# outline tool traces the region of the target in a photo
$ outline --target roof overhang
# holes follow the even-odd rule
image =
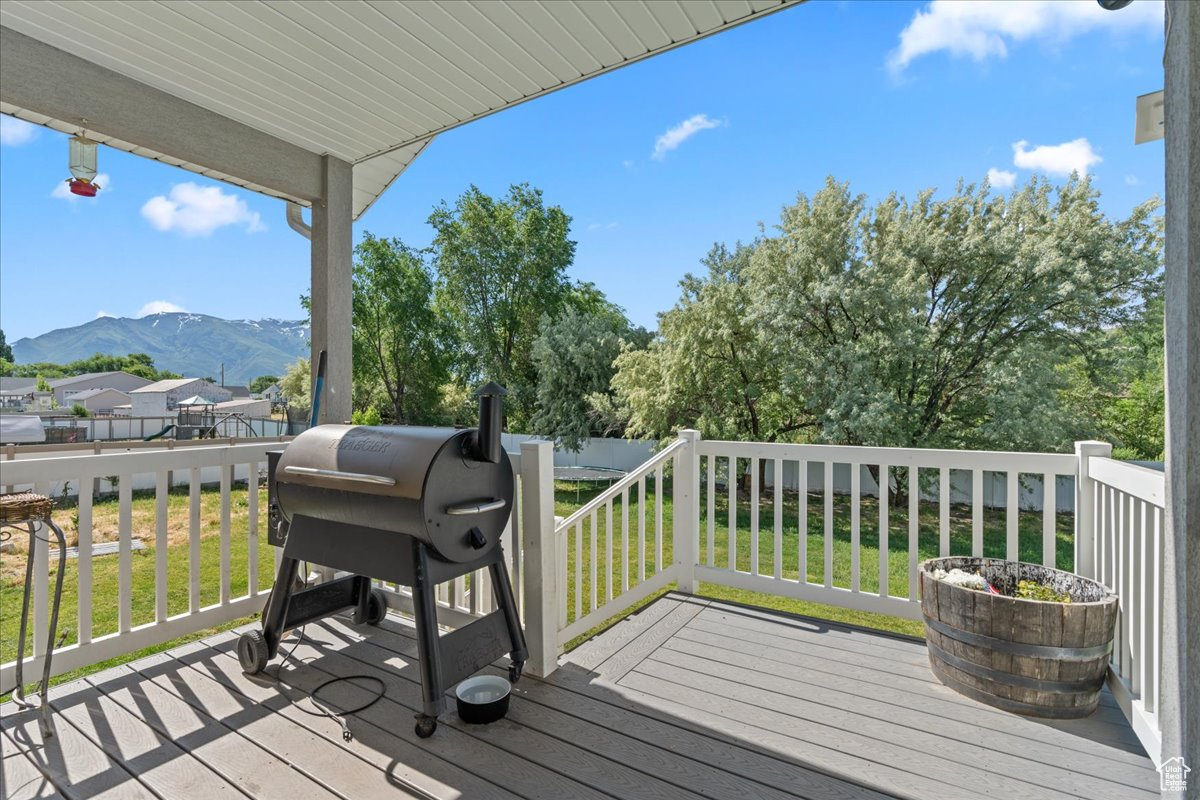
[[[354,217],[362,215],[438,133],[793,5],[803,0],[579,0],[488,2],[230,2],[222,1],[156,3],[126,0],[6,0],[0,7],[0,111],[71,134],[84,130],[99,142],[305,206],[322,196],[320,157],[330,155],[353,165]]]

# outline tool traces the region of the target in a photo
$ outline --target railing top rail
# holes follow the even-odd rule
[[[618,495],[641,478],[649,473],[669,458],[679,449],[687,443],[683,439],[677,439],[650,459],[629,473],[569,516],[555,528],[556,533],[568,528],[595,510],[606,504],[608,500]]]
[[[264,460],[266,451],[280,447],[281,442],[269,441],[250,444],[241,444],[118,453],[85,453],[54,457],[0,461],[0,482],[6,485],[21,485],[58,480],[68,477],[78,479],[101,477],[109,475],[151,473],[164,470],[226,466]]]
[[[705,455],[847,463],[883,464],[893,466],[913,466],[926,468],[979,469],[1002,471],[1012,470],[1061,474],[1074,474],[1077,464],[1075,453],[1047,453],[957,450],[779,443],[767,443],[709,440],[701,440],[698,444],[698,454]]]
[[[1165,509],[1165,473],[1158,470],[1105,457],[1095,457],[1089,460],[1089,476],[1096,481],[1159,507]]]
[[[196,447],[208,447],[241,444],[260,444],[266,442],[288,442],[295,436],[287,435],[273,435],[271,436],[237,437],[222,437],[211,439],[173,440],[97,440],[75,443],[39,444],[5,445],[3,449],[4,457],[9,460],[38,456],[49,453],[76,454],[94,454],[97,447],[104,451],[137,450],[169,450]]]

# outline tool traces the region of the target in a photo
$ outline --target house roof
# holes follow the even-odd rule
[[[32,377],[0,377],[0,393],[19,393],[24,394],[34,390],[37,384],[37,379]]]
[[[5,28],[6,72],[30,70],[10,82],[11,91],[0,103],[1,111],[75,135],[80,121],[46,106],[37,111],[37,82],[51,79],[33,67],[33,57],[44,45],[99,66],[95,80],[107,80],[108,71],[246,127],[247,137],[264,134],[308,154],[328,154],[353,165],[353,215],[358,219],[437,134],[509,107],[778,10],[800,0],[624,0],[620,3],[562,0],[551,3],[451,3],[405,2],[341,3],[191,2],[149,3],[126,0],[6,0],[0,7],[0,23]],[[313,198],[271,187],[269,175],[235,175],[155,149],[153,132],[137,143],[124,140],[92,112],[87,134],[100,142],[308,206]]]
[[[222,385],[223,388],[231,392],[233,398],[250,398],[250,393],[248,386],[234,386]]]
[[[77,401],[89,399],[93,397],[107,393],[114,393],[126,399],[130,399],[127,393],[113,388],[94,388],[85,390],[72,394],[69,399],[72,401]]]
[[[133,393],[162,393],[190,385],[204,379],[198,378],[180,378],[161,380],[130,391]]]
[[[238,408],[252,406],[267,402],[262,399],[255,399],[244,397],[215,404],[215,408],[219,410],[235,410]]]
[[[47,381],[51,389],[55,389],[72,385],[72,384],[119,374],[123,371],[108,371],[106,372],[99,372],[85,373],[78,375],[55,379],[51,379]]]

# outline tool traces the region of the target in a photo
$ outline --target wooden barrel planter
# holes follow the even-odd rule
[[[1096,708],[1111,655],[1118,598],[1103,585],[1068,572],[1028,563],[973,557],[947,557],[923,561],[920,568],[921,600],[931,669],[942,683],[973,699],[1013,712],[1047,718],[1076,718],[1090,715]],[[998,595],[945,583],[932,577],[937,568],[949,571],[956,568],[981,574],[1002,594]],[[1070,596],[1070,604],[1011,597],[1019,580],[1038,581]]]

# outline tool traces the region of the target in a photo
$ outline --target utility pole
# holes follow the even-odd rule
[[[223,361],[220,366],[221,381],[220,382],[222,387],[226,386],[225,385],[225,379],[224,366]]]

